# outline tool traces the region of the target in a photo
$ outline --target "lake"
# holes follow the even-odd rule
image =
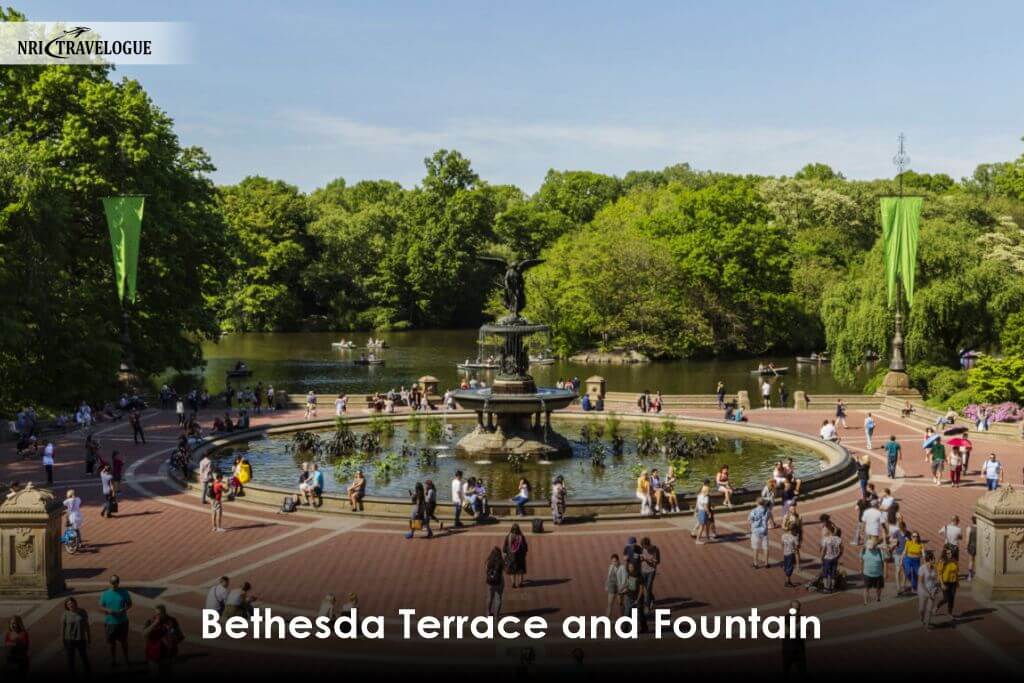
[[[236,387],[262,382],[296,395],[311,389],[321,394],[364,393],[409,385],[425,374],[439,378],[441,390],[456,385],[465,374],[455,364],[476,357],[477,330],[471,329],[364,333],[311,332],[293,333],[236,333],[202,345],[207,367],[194,373],[202,376],[211,393],[225,389],[226,371],[241,359],[254,371],[251,378],[233,381]],[[749,372],[762,362],[791,368],[784,379],[790,391],[805,390],[812,394],[856,392],[860,387],[840,384],[832,376],[829,366],[797,365],[793,357],[772,356],[759,359],[720,360],[682,360],[626,365],[584,365],[560,361],[552,365],[532,367],[531,372],[540,386],[553,386],[557,379],[577,376],[583,379],[596,374],[606,377],[608,391],[640,392],[646,389],[671,394],[714,394],[717,381],[723,380],[730,393],[746,388],[755,397],[758,387],[757,377]],[[386,360],[383,366],[358,366],[353,364],[370,336],[384,338],[391,347],[379,353]],[[351,338],[360,348],[349,350],[332,349],[330,342]],[[185,387],[193,378],[180,376],[173,379],[175,386]],[[489,383],[491,375],[485,372],[474,375]]]

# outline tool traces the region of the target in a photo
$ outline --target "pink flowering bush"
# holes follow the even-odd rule
[[[978,415],[982,407],[987,408],[990,422],[1015,422],[1024,419],[1024,409],[1016,403],[1012,402],[1005,402],[998,404],[979,404],[973,403],[967,406],[963,409],[963,413],[966,418],[972,421],[977,421]]]

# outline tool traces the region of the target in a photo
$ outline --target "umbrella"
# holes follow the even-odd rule
[[[956,427],[952,427],[948,429],[943,432],[944,435],[949,436],[967,433],[970,429],[966,426],[958,426]]]
[[[933,434],[924,441],[921,448],[928,448],[935,442],[940,439],[940,434]]]
[[[969,440],[965,438],[958,437],[956,438],[951,438],[946,444],[952,447],[961,447],[972,448],[973,444]]]

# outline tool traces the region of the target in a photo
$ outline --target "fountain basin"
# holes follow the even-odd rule
[[[466,389],[453,392],[453,398],[462,409],[478,412],[502,414],[503,413],[528,414],[546,413],[567,408],[578,396],[573,390],[550,388],[540,388],[528,393],[508,393],[487,387],[482,389]]]

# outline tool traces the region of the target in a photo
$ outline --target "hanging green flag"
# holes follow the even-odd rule
[[[143,196],[126,196],[122,197],[107,197],[102,199],[109,229],[115,270],[115,279],[119,298],[123,303],[127,291],[129,300],[134,303],[136,299],[137,265],[139,251],[144,200]]]
[[[884,250],[885,273],[889,307],[895,303],[897,278],[901,278],[904,293],[908,306],[913,305],[914,283],[916,268],[916,258],[919,233],[919,222],[922,204],[922,197],[883,197],[881,203]]]

